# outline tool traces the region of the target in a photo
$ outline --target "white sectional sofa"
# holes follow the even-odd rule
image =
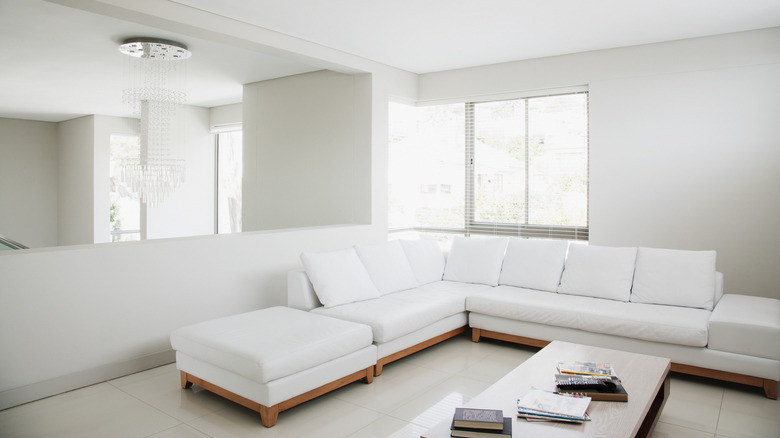
[[[740,295],[723,294],[723,275],[715,271],[716,251],[689,251],[647,248],[620,248],[515,238],[456,238],[448,254],[442,252],[435,240],[393,241],[377,245],[361,245],[333,252],[301,254],[304,269],[288,273],[288,306],[370,326],[377,349],[376,376],[381,374],[383,365],[464,332],[470,327],[475,342],[485,337],[541,347],[555,339],[671,358],[674,371],[761,387],[768,397],[776,399],[780,369],[780,300]]]

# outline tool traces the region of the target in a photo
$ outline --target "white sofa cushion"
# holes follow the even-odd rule
[[[780,360],[780,300],[770,298],[730,294],[725,294],[720,300],[713,311],[709,323],[709,349],[772,359]]]
[[[369,325],[373,332],[374,342],[381,343],[390,341],[423,328],[445,318],[465,311],[465,296],[474,293],[476,287],[488,289],[487,286],[443,281],[426,285],[419,288],[386,295],[380,299],[359,302],[332,308],[319,307],[310,311],[323,315]]]
[[[567,241],[557,240],[541,240],[517,238],[511,238],[508,243],[499,280],[499,285],[507,285],[547,291],[556,292],[559,285],[564,267],[568,245]]]
[[[417,281],[421,285],[442,280],[445,267],[445,259],[442,251],[435,239],[429,238],[416,240],[401,240],[402,247],[411,266]]]
[[[558,292],[563,294],[587,296],[629,302],[637,249],[633,247],[610,247],[574,244],[569,246],[569,252],[567,257]]]
[[[632,302],[701,308],[709,310],[713,309],[715,293],[716,261],[716,251],[694,251],[648,248],[640,247],[637,252],[634,279],[630,301]]]
[[[171,333],[171,344],[174,350],[258,382],[265,383],[305,370],[363,349],[372,344],[372,332],[367,326],[337,319],[327,318],[307,312],[279,306],[207,321],[178,329]]]
[[[379,292],[373,283],[365,267],[359,258],[354,248],[318,253],[303,252],[300,257],[304,267],[320,302],[326,307],[332,307],[353,302],[376,298],[380,296]]]
[[[504,254],[507,244],[507,238],[477,238],[455,237],[447,260],[444,275],[444,280],[468,283],[473,283],[497,286],[500,274]]]
[[[699,347],[706,347],[708,340],[708,322],[711,312],[701,309],[623,302],[589,297],[559,294],[551,294],[546,292],[505,286],[499,286],[491,292],[468,297],[466,307],[469,312],[509,319],[577,329],[592,332],[665,343]]]
[[[414,274],[400,242],[396,241],[390,241],[379,244],[369,245],[356,245],[355,249],[360,259],[364,265],[372,281],[381,295],[413,288],[418,285]]]

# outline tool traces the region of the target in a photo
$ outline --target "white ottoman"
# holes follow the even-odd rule
[[[186,389],[195,384],[260,413],[262,424],[269,428],[275,424],[279,412],[361,379],[366,383],[371,383],[377,358],[371,328],[365,325],[331,318],[285,307],[274,307],[204,322],[178,329],[171,334],[171,344],[176,353],[177,368],[181,371],[181,386]]]

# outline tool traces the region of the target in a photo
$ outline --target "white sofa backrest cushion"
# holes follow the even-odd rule
[[[499,284],[552,292],[556,292],[561,279],[568,246],[568,242],[561,240],[542,240],[518,238],[510,238],[507,247],[499,280]]]
[[[662,249],[640,247],[637,253],[635,273],[630,302],[668,305],[697,308],[712,310],[714,305],[716,284],[716,251],[698,251]]]
[[[445,267],[445,257],[439,245],[435,239],[429,238],[415,240],[401,240],[400,242],[413,271],[418,284],[422,285],[442,280]]]
[[[359,258],[354,248],[319,253],[303,252],[300,257],[304,267],[319,300],[326,307],[332,307],[353,302],[376,298],[380,296],[379,292],[373,283],[365,267]]]
[[[573,295],[589,296],[627,302],[630,298],[637,248],[633,247],[611,247],[576,244],[571,244],[567,257],[558,292]]]
[[[396,241],[390,241],[379,244],[367,245],[356,245],[355,249],[360,259],[368,272],[369,276],[381,295],[411,289],[419,285],[400,242]]]
[[[507,238],[477,238],[455,237],[448,255],[444,273],[444,280],[468,283],[484,284],[497,287],[501,269],[502,263],[507,244]]]

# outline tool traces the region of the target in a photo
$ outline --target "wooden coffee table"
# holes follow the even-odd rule
[[[513,437],[647,437],[652,433],[669,394],[670,359],[557,341],[554,341],[466,404],[467,407],[494,409],[502,409],[505,417],[513,417]],[[572,361],[610,362],[628,393],[629,402],[618,402],[592,401],[588,411],[592,419],[582,424],[574,424],[547,422],[540,423],[527,421],[517,417],[517,400],[532,387],[551,391],[555,389],[554,378],[557,362]],[[450,437],[451,419],[447,419],[421,436],[424,438]]]

